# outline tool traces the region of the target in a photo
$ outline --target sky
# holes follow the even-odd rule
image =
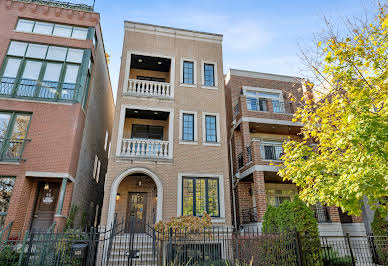
[[[110,55],[110,62],[109,67],[114,97],[116,97],[124,32],[124,20],[223,34],[223,51],[224,73],[230,68],[240,69],[285,75],[300,76],[301,60],[298,54],[301,48],[313,45],[314,35],[324,30],[323,15],[340,25],[345,17],[356,17],[375,9],[374,0],[250,0],[229,1],[211,0],[186,0],[182,1],[170,0],[159,1],[151,0],[139,0],[135,1],[125,0],[96,0],[95,11],[100,13],[102,30],[106,52]]]

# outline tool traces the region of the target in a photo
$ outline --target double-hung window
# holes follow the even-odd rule
[[[22,42],[11,41],[4,64],[0,82],[0,95],[7,95],[13,97],[28,97],[52,100],[77,100],[77,93],[80,88],[77,84],[79,77],[80,67],[83,60],[84,50],[56,46],[52,46]]]
[[[0,161],[17,161],[22,159],[22,155],[25,143],[30,122],[31,116],[32,115],[24,113],[6,112],[0,112]]]
[[[183,61],[183,83],[186,84],[194,84],[194,62],[190,61]]]
[[[219,182],[218,178],[194,177],[183,177],[183,194],[183,198],[182,211],[183,215],[187,215],[202,216],[205,212],[213,217],[220,217],[219,202]]]
[[[10,202],[11,197],[15,183],[15,177],[8,177],[0,176],[0,227],[3,227],[5,222],[6,217]]]
[[[182,117],[183,121],[182,126],[182,140],[189,141],[194,141],[194,114],[184,113],[183,113]]]
[[[217,130],[217,117],[214,115],[205,115],[205,121],[206,133],[205,131],[206,138],[206,142],[216,142],[218,141]]]
[[[205,86],[214,87],[215,85],[215,81],[214,64],[209,64],[205,63],[204,66],[204,84]]]

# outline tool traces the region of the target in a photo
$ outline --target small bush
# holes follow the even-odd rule
[[[350,256],[341,256],[335,251],[331,249],[329,249],[324,252],[321,253],[321,254],[323,265],[338,266],[351,266],[353,265],[352,260]]]
[[[271,233],[272,232],[298,232],[301,238],[301,242],[303,259],[309,262],[319,262],[320,258],[319,249],[320,251],[320,245],[318,228],[318,224],[313,212],[304,202],[300,200],[298,196],[296,196],[292,202],[286,201],[281,204],[277,208],[269,206],[263,218],[263,232]]]
[[[18,264],[20,253],[17,251],[12,247],[4,247],[0,252],[0,265],[9,266],[14,266],[18,265]]]
[[[168,232],[171,228],[173,232],[183,232],[192,233],[203,232],[206,228],[210,228],[212,225],[211,217],[205,213],[203,217],[189,216],[189,215],[177,217],[172,217],[167,221],[160,221],[155,224],[154,228],[159,232]]]

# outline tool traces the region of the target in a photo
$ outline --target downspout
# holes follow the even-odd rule
[[[234,131],[234,126],[231,130],[231,136],[229,142],[229,149],[230,165],[232,180],[232,196],[233,212],[234,222],[234,226],[237,227],[236,206],[235,185],[234,178],[235,180],[235,178],[233,166],[232,147],[232,138]]]

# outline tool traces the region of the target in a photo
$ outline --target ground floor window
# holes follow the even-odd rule
[[[13,177],[1,177],[0,175],[0,227],[4,226],[5,221],[10,202],[11,197],[15,182],[15,178]]]
[[[208,213],[211,217],[219,217],[219,182],[218,178],[209,178],[203,177],[199,178],[195,177],[183,177],[183,215],[187,215],[202,216],[204,212]]]
[[[267,204],[273,206],[278,207],[282,202],[287,201],[292,201],[297,192],[294,190],[281,190],[269,189],[266,191],[267,199]]]

